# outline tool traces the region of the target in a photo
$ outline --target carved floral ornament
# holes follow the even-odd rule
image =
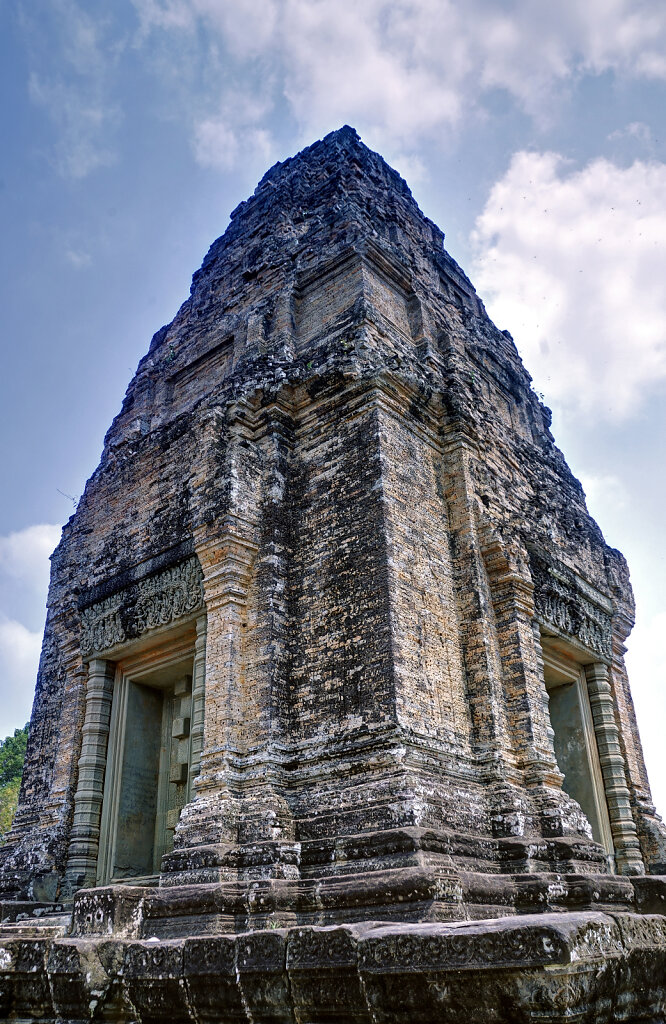
[[[506,928],[496,932],[490,931],[485,934],[456,932],[434,935],[407,933],[378,937],[369,936],[363,944],[360,960],[362,969],[371,970],[377,966],[417,970],[444,970],[466,967],[540,966],[546,963],[557,963],[563,955],[563,941],[552,928],[535,925],[530,930]]]
[[[203,575],[198,559],[194,556],[188,560],[130,586],[84,609],[81,616],[81,651],[84,656],[103,651],[136,638],[160,626],[164,626],[197,610],[203,606]]]
[[[606,659],[610,659],[612,655],[612,624],[610,611],[603,607],[582,590],[574,581],[538,562],[532,562],[532,573],[535,584],[535,614],[539,621],[576,640],[585,647]],[[604,598],[599,594],[600,602]]]

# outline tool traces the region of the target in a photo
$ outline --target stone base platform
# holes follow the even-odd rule
[[[113,885],[78,891],[73,902],[71,933],[75,937],[114,936],[130,939],[156,938],[166,940],[179,937],[227,934],[269,929],[385,921],[413,923],[486,920],[519,914],[586,911],[666,914],[666,877],[538,873],[506,875],[463,872],[415,865],[403,868],[312,879],[269,879],[177,886]]]
[[[21,938],[0,936],[0,1020],[56,1022],[112,1021],[124,1024],[219,1022],[226,1024],[436,1024],[532,1024],[536,1021],[563,1024],[633,1024],[666,1021],[666,918],[656,914],[577,912],[513,916],[494,920],[414,924],[370,922],[326,927],[305,926],[167,940],[106,937]]]

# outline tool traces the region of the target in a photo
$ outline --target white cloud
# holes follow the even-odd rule
[[[56,524],[37,524],[0,537],[0,574],[6,574],[45,597],[48,585],[50,568],[49,558],[59,540],[62,527]]]
[[[206,118],[195,126],[194,139],[194,147],[196,159],[202,166],[215,167],[227,169],[233,166],[236,162],[239,146],[234,130],[221,118]]]
[[[19,622],[5,617],[0,612],[0,662],[2,677],[0,681],[0,690],[2,697],[0,704],[0,740],[12,733],[16,727],[21,727],[29,718],[35,686],[42,636],[41,632],[32,632]]]
[[[43,632],[31,630],[15,616],[43,621],[43,612],[48,585],[50,568],[49,557],[60,538],[61,526],[54,524],[37,524],[0,537],[0,599],[5,605],[5,609],[0,608],[0,739],[25,723],[29,716],[36,678]],[[17,612],[20,596],[24,597],[23,610]]]
[[[105,106],[99,97],[86,95],[60,78],[49,79],[34,73],[29,78],[29,93],[32,100],[46,111],[58,130],[58,135],[53,164],[63,177],[82,179],[98,167],[107,166],[115,162],[115,153],[107,140],[107,131],[118,116],[118,108]]]
[[[312,4],[305,0],[287,0],[284,7],[285,65],[284,90],[294,112],[308,134],[324,125],[336,126],[348,120],[370,131],[383,146],[391,140],[411,143],[434,130],[458,124],[464,108],[463,83],[471,63],[463,20],[451,4],[412,3],[396,6],[375,0],[364,3]],[[444,57],[443,45],[454,39],[454,44]]]
[[[114,134],[121,117],[120,106],[110,98],[113,87],[111,74],[123,42],[109,38],[110,26],[106,18],[97,18],[72,0],[54,0],[45,16],[39,16],[31,6],[25,3],[21,6],[21,16],[33,67],[28,80],[28,92],[33,102],[44,110],[56,128],[56,138],[51,159],[57,171],[64,177],[82,179],[99,167],[115,162]]]
[[[232,3],[219,2],[219,0],[192,0],[192,7],[195,13],[224,36],[232,52],[237,56],[254,57],[272,45],[277,27],[280,4],[277,0],[236,0]]]
[[[139,18],[140,28],[140,39],[144,38],[150,31],[156,28],[165,30],[192,31],[195,23],[196,13],[194,4],[186,0],[143,0],[131,0]]]
[[[133,0],[140,24],[139,39],[143,44],[156,31],[172,37],[174,52],[191,62],[191,45],[199,29],[201,60],[208,63],[209,93],[206,112],[194,111],[196,157],[205,163],[229,166],[233,152],[241,160],[244,150],[237,133],[245,125],[257,126],[257,120],[240,112],[231,125],[228,115],[220,117],[230,88],[236,90],[240,74],[247,98],[265,94],[266,80],[270,82],[274,106],[286,99],[306,138],[349,121],[382,148],[400,150],[436,133],[454,130],[468,115],[481,111],[489,91],[505,90],[523,110],[540,120],[548,117],[558,97],[567,93],[583,75],[610,72],[629,77],[666,78],[666,9],[634,0],[591,0],[585,6],[574,0],[548,6],[524,0],[500,6],[493,0],[471,0],[465,5],[450,0],[240,0],[234,4],[212,0]],[[210,40],[217,39],[224,52],[224,60]]]
[[[28,0],[22,0],[23,20],[33,47],[30,95],[45,109],[59,132],[54,163],[62,174],[79,179],[115,159],[115,132],[120,119],[120,59],[130,49],[155,70],[169,93],[168,114],[189,120],[195,156],[203,165],[226,169],[271,143],[266,134],[269,115],[286,107],[306,139],[349,121],[378,147],[392,154],[456,129],[471,116],[483,116],[487,96],[498,89],[508,94],[519,107],[542,122],[583,76],[610,72],[629,78],[666,79],[666,9],[644,0],[563,0],[555,6],[520,0],[501,5],[492,0],[380,0],[154,0],[131,0],[137,20],[131,46],[121,19],[110,5],[97,14],[76,0],[53,0],[39,18]]]
[[[602,519],[608,514],[609,507],[620,509],[626,507],[629,501],[629,495],[623,482],[616,476],[612,474],[580,474],[580,481],[586,494],[587,504],[591,513],[595,518]]]
[[[498,326],[510,328],[537,383],[552,403],[582,416],[621,420],[636,410],[645,395],[666,382],[666,294],[662,286],[666,275],[666,164],[638,162],[625,169],[598,158],[579,170],[571,168],[558,153],[516,153],[504,177],[493,186],[472,238],[477,251],[474,278]]]
[[[262,129],[245,128],[237,129],[227,123],[224,117],[204,119],[195,126],[194,135],[194,150],[197,161],[201,166],[226,170],[235,166],[240,156],[247,160],[250,154],[259,156],[263,163],[271,162],[273,154],[273,145],[270,133]]]
[[[663,640],[666,635],[666,612],[659,612],[643,622],[639,620],[627,643],[628,651],[626,659],[653,796],[659,812],[666,818],[666,766],[663,755],[664,741],[663,730],[666,719],[666,645]]]
[[[139,18],[140,39],[144,39],[153,29],[183,32],[194,32],[198,22],[202,22],[207,28],[227,37],[235,52],[243,56],[257,54],[271,43],[276,26],[280,5],[279,0],[236,0],[232,3],[217,0],[139,0],[131,0]]]
[[[535,4],[527,0],[518,0],[511,5],[511,10],[501,10],[490,0],[483,0],[477,7],[477,16],[484,19],[484,29],[479,34],[479,58],[483,84],[496,86],[510,92],[527,111],[538,116],[552,89],[568,81],[572,83],[584,74],[599,74],[609,71],[632,77],[663,78],[666,72],[662,56],[666,30],[666,12],[645,0],[590,0],[585,5],[573,0],[566,0],[556,5]]]
[[[282,0],[282,36],[287,92],[296,111],[307,117],[343,118],[349,111],[405,139],[453,123],[489,89],[507,90],[526,111],[538,115],[554,89],[586,73],[597,74],[610,70],[633,76],[666,77],[662,54],[666,37],[666,12],[651,5],[619,0],[594,0],[583,6],[574,0],[548,6],[523,0],[499,7],[494,0],[472,0],[464,6],[451,0],[374,0],[313,3],[309,0]]]
[[[647,146],[651,146],[653,139],[651,129],[645,122],[635,121],[627,124],[624,128],[615,130],[608,135],[608,139],[612,141],[628,139],[633,139]]]
[[[231,169],[240,158],[246,161],[252,157],[257,159],[262,166],[270,163],[274,156],[273,140],[269,131],[259,126],[270,111],[271,103],[268,98],[257,95],[249,96],[238,93],[229,93],[216,114],[206,117],[195,123],[193,144],[196,159],[202,166],[221,169]]]
[[[64,249],[64,256],[68,263],[77,269],[82,269],[91,265],[92,261],[92,258],[89,252],[81,249],[71,248]]]

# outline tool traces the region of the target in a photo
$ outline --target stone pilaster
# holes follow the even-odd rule
[[[544,678],[540,643],[534,625],[534,587],[518,554],[509,551],[499,538],[488,528],[482,531],[482,549],[490,587],[502,667],[508,722],[521,770],[535,804],[542,833],[547,836],[566,834],[571,831],[566,812],[567,800],[562,790],[562,776],[556,761]]]
[[[196,619],[196,632],[195,651],[192,680],[192,710],[190,775],[187,799],[191,798],[194,782],[200,772],[201,753],[204,741],[205,709],[205,683],[207,619],[205,613]]]
[[[228,516],[219,532],[204,526],[195,533],[196,550],[203,570],[206,618],[198,620],[194,670],[193,777],[193,799],[184,809],[175,837],[175,855],[168,859],[168,871],[178,862],[178,850],[194,847],[206,847],[209,866],[227,878],[226,851],[235,846],[234,862],[242,877],[248,844],[273,844],[276,848],[261,855],[262,873],[283,875],[288,865],[281,865],[278,839],[282,837],[279,825],[287,811],[283,799],[273,790],[271,773],[261,752],[266,743],[259,712],[253,712],[256,666],[250,641],[248,614],[257,548],[252,537],[253,524],[239,517]],[[205,693],[201,715],[202,669],[205,675]]]
[[[532,628],[538,678],[542,683],[539,692],[541,711],[545,725],[545,737],[546,749],[551,752],[555,761],[554,746],[554,740],[555,734],[551,724],[548,693],[544,680],[544,662],[540,626],[536,619],[532,618],[531,624]]]
[[[632,815],[624,761],[621,749],[607,665],[601,662],[596,662],[585,667],[590,702],[611,827],[616,854],[616,864],[620,874],[643,874],[644,868],[636,827]]]
[[[74,815],[71,833],[66,877],[73,887],[94,885],[96,880],[100,832],[100,822],[115,670],[113,664],[103,659],[92,659],[89,664],[86,692],[85,718],[82,731],[82,746],[78,766],[78,783],[74,801]]]
[[[534,613],[533,586],[530,579],[518,570],[499,539],[486,530],[482,540],[482,550],[489,581],[501,658],[504,689],[514,745],[528,783],[551,782],[560,779],[548,733],[548,716],[545,712],[543,697],[543,676],[539,674],[539,666],[532,623]]]
[[[646,769],[624,657],[626,650],[624,643],[633,627],[633,619],[624,614],[615,612],[612,645],[613,660],[610,669],[610,682],[613,698],[618,708],[620,728],[620,745],[625,759],[628,785],[644,863],[648,872],[662,874],[666,871],[666,826],[658,814],[654,805]]]
[[[230,515],[220,533],[211,535],[204,526],[195,535],[196,550],[204,572],[204,589],[207,618],[205,657],[205,674],[206,684],[205,707],[206,732],[200,760],[202,772],[194,790],[200,795],[221,781],[227,767],[229,753],[243,753],[243,720],[245,685],[245,631],[247,624],[248,592],[257,546],[248,536],[248,525]]]
[[[443,446],[449,485],[446,492],[452,536],[462,645],[468,689],[473,741],[478,762],[487,780],[498,783],[517,782],[518,778],[513,752],[507,748],[508,729],[504,701],[501,666],[496,640],[493,635],[484,599],[487,592],[484,569],[474,521],[474,496],[469,463],[476,450],[473,442],[463,430],[456,429],[445,434]]]

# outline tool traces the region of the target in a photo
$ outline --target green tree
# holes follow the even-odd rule
[[[8,736],[4,741],[0,741],[0,788],[10,782],[21,779],[26,750],[28,734],[28,723],[21,729],[15,729],[13,736]]]
[[[4,841],[9,830],[16,810],[26,749],[28,733],[28,724],[22,729],[15,729],[13,736],[7,737],[4,741],[0,741],[0,844]]]
[[[16,811],[20,786],[20,780],[14,780],[0,788],[0,846],[4,843],[9,832]]]

